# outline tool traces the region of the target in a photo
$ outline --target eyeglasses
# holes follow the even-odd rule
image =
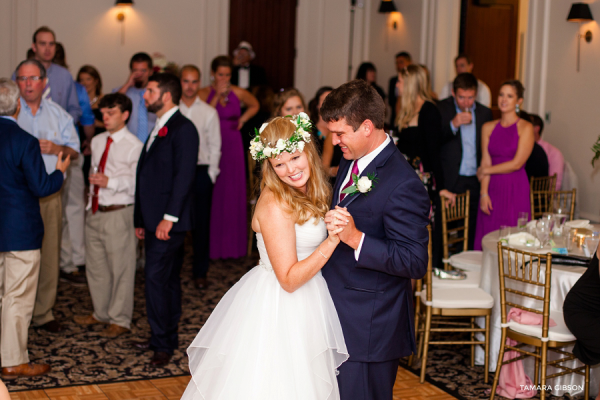
[[[18,76],[16,79],[17,81],[22,82],[30,81],[31,82],[36,82],[42,80],[42,77],[40,76]]]

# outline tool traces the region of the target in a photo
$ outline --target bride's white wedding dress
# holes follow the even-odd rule
[[[348,355],[340,323],[325,281],[320,272],[293,293],[289,293],[282,289],[272,269],[261,234],[257,232],[257,244],[261,261],[225,294],[188,349],[189,362],[192,378],[181,400],[220,399],[300,400],[323,399],[340,399],[336,376],[336,368],[347,359]],[[297,260],[306,259],[328,235],[322,219],[316,226],[312,220],[302,225],[295,225]]]

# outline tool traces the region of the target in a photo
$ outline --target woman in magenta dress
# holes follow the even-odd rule
[[[502,84],[498,98],[498,105],[501,112],[501,119],[485,123],[482,128],[482,160],[477,175],[481,183],[480,200],[480,207],[477,217],[477,223],[475,235],[475,250],[481,250],[481,244],[483,236],[492,231],[497,230],[503,225],[510,226],[516,226],[519,212],[530,212],[529,184],[524,166],[531,153],[534,143],[533,127],[528,121],[522,120],[518,117],[519,108],[523,101],[524,86],[517,80],[510,80]]]
[[[199,94],[200,98],[216,109],[219,115],[222,140],[221,150],[220,171],[213,188],[212,199],[210,229],[210,259],[227,258],[238,258],[246,255],[247,245],[247,209],[245,157],[240,129],[259,109],[258,101],[252,94],[245,90],[230,84],[232,66],[231,59],[226,56],[218,56],[211,62],[211,85],[200,90]],[[241,102],[246,106],[245,112],[241,114]]]

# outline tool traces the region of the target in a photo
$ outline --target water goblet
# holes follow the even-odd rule
[[[526,212],[519,212],[518,217],[518,222],[517,226],[520,232],[521,231],[522,232],[526,231],[527,224],[529,220],[529,214]]]
[[[550,225],[548,220],[542,219],[537,222],[536,227],[536,231],[537,239],[539,240],[540,244],[540,249],[542,249],[546,246],[549,241],[550,237]]]

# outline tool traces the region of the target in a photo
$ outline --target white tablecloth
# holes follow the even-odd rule
[[[482,241],[483,259],[480,287],[494,298],[490,327],[490,341],[489,370],[493,373],[496,369],[498,356],[500,348],[501,330],[500,292],[499,279],[497,245],[499,238],[499,231],[494,231],[485,236]],[[552,266],[552,277],[550,306],[552,310],[562,311],[564,300],[568,292],[585,271],[586,267],[572,267],[557,265]],[[570,374],[549,380],[546,384],[553,386],[552,395],[561,396],[566,393],[573,395],[583,393],[584,377],[576,374]],[[598,385],[600,381],[600,366],[591,369],[590,384],[590,395],[595,397],[598,392]],[[523,361],[526,374],[533,380],[534,370],[534,359],[530,357]],[[484,352],[478,345],[476,353],[476,362],[479,366],[484,364]],[[524,285],[521,290],[526,286],[529,293],[536,294],[541,294],[541,289],[532,285]],[[557,371],[551,366],[548,370],[548,375]],[[537,307],[533,304],[525,304],[530,307],[541,309],[541,303]],[[550,352],[549,361],[558,358]],[[577,361],[573,361],[569,366],[582,365]],[[565,348],[570,351],[572,346]]]

